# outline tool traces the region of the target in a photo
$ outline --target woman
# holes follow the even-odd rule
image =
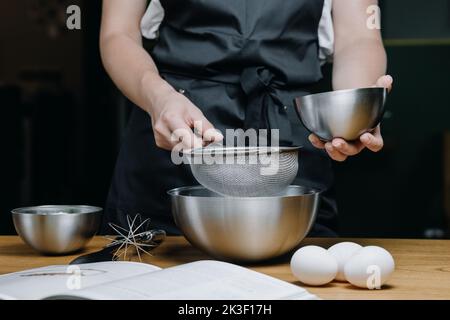
[[[173,138],[173,133],[182,128],[189,137],[181,137],[185,148],[221,140],[222,136],[211,128],[218,129],[222,132],[230,128],[280,129],[280,144],[302,145],[300,171],[295,183],[328,189],[323,195],[317,221],[312,231],[313,235],[334,235],[337,210],[331,189],[332,175],[329,157],[337,161],[342,161],[366,148],[376,152],[383,147],[379,126],[371,133],[363,134],[358,142],[350,143],[340,139],[324,144],[316,136],[308,134],[296,117],[292,102],[295,97],[307,94],[310,86],[321,79],[321,64],[333,55],[333,86],[335,90],[377,85],[390,88],[393,79],[385,75],[386,57],[379,30],[367,28],[367,7],[378,4],[376,0],[347,1],[343,0],[153,0],[147,8],[147,0],[104,0],[101,32],[101,52],[105,68],[121,91],[135,104],[117,163],[106,207],[104,232],[108,231],[106,221],[126,225],[125,216],[138,213],[151,218],[153,225],[164,228],[168,233],[179,233],[170,216],[170,204],[165,191],[175,187],[197,184],[191,174],[188,166],[176,166],[171,162],[170,151],[179,141]],[[141,38],[142,34],[147,38],[157,38],[156,45],[150,50],[145,50]],[[200,129],[193,133],[194,123],[201,124]]]

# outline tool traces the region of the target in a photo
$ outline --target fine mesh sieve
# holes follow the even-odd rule
[[[206,188],[221,195],[235,197],[255,197],[272,196],[282,193],[292,182],[297,175],[298,167],[298,152],[301,147],[207,147],[205,148],[195,149],[185,153],[188,158],[192,172],[197,181]]]

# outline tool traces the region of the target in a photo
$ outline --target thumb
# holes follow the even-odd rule
[[[220,131],[216,129],[215,128],[211,122],[209,122],[203,114],[198,114],[200,115],[196,115],[193,119],[194,123],[194,132],[198,135],[202,137],[203,141],[208,142],[219,142],[223,140],[224,138]]]
[[[389,92],[392,88],[393,80],[392,76],[388,75],[386,75],[381,77],[377,80],[376,85],[378,87],[383,87],[388,89]]]

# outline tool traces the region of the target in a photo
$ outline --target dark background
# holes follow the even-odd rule
[[[98,39],[101,5],[100,0],[58,1],[23,0],[0,2],[0,140],[1,144],[0,189],[0,234],[15,233],[9,212],[14,207],[45,204],[86,204],[103,206],[128,113],[127,102],[114,87],[102,68],[98,50]],[[335,164],[341,236],[385,237],[448,237],[450,210],[450,168],[450,150],[448,134],[450,128],[450,1],[386,0],[381,2],[383,13],[383,31],[389,59],[389,73],[394,76],[395,84],[388,101],[388,109],[383,124],[386,147],[380,154],[364,152],[342,164]],[[65,8],[71,4],[78,4],[82,11],[82,30],[69,31],[65,27]],[[325,78],[317,90],[329,90],[330,66],[325,66],[324,70]]]

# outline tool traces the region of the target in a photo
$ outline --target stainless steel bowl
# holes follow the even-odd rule
[[[315,220],[319,199],[319,191],[299,186],[290,186],[281,196],[265,197],[251,197],[243,198],[223,197],[200,186],[193,187],[184,187],[171,190],[172,212],[176,223],[190,243],[208,253],[221,259],[237,261],[258,261],[282,255],[297,246],[306,235]]]
[[[316,94],[299,97],[295,99],[296,108],[299,118],[307,129],[323,140],[328,141],[338,137],[350,141],[358,139],[360,135],[371,130],[377,126],[380,122],[384,113],[384,107],[387,95],[387,89],[383,88],[363,88],[359,89],[342,90]]]
[[[102,209],[97,207],[85,206],[59,205],[27,207],[12,210],[12,215],[15,228],[22,240],[36,250],[44,254],[65,254],[77,251],[85,246],[98,230],[101,218]]]

